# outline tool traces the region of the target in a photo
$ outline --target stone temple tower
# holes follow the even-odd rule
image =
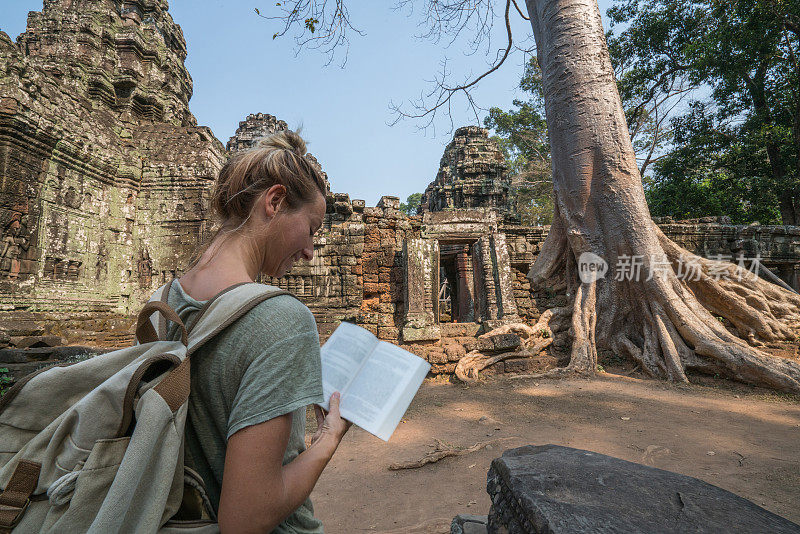
[[[251,114],[244,120],[240,122],[235,134],[231,137],[226,146],[227,150],[234,152],[245,149],[252,148],[260,138],[270,135],[279,131],[283,131],[288,129],[287,123],[283,120],[279,120],[273,115],[261,113]]]
[[[288,127],[286,122],[278,119],[273,115],[261,113],[249,114],[244,121],[240,121],[237,129],[234,135],[229,140],[226,146],[228,151],[232,153],[254,147],[259,139],[268,136],[277,132],[287,130]],[[306,157],[323,176],[326,186],[326,193],[330,193],[330,184],[327,175],[323,170],[319,162],[311,153],[307,153]]]
[[[225,158],[224,148],[207,127],[198,127],[188,107],[193,83],[184,64],[187,51],[182,31],[169,14],[167,0],[44,0],[42,11],[29,13],[26,30],[15,42],[0,31],[0,244],[0,304],[4,309],[98,311],[130,311],[159,284],[184,268],[208,227],[208,202],[212,183]]]
[[[425,190],[421,203],[421,212],[432,212],[455,208],[494,208],[503,215],[511,214],[512,206],[509,195],[511,184],[504,155],[495,142],[488,138],[488,130],[475,126],[457,128],[453,139],[445,149],[436,178]]]

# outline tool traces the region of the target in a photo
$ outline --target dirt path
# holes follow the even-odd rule
[[[607,374],[593,380],[534,381],[499,378],[468,386],[427,380],[388,444],[355,427],[349,432],[312,495],[317,515],[323,519],[328,534],[367,532],[411,533],[448,533],[451,518],[460,513],[487,514],[490,504],[485,488],[488,466],[504,449],[530,444],[557,444],[590,450],[696,477],[740,495],[800,524],[800,399],[718,381],[707,381],[706,385],[676,385]],[[505,438],[489,449],[410,470],[388,471],[388,464],[416,460],[433,449],[434,438],[464,449],[481,441]]]

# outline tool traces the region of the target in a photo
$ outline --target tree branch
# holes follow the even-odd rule
[[[458,93],[463,93],[467,100],[475,116],[476,122],[479,122],[478,109],[469,90],[476,85],[483,79],[500,68],[509,56],[513,45],[513,38],[509,15],[511,6],[513,0],[506,0],[504,15],[507,37],[507,47],[499,51],[503,52],[502,57],[488,70],[471,81],[457,86],[445,86],[445,80],[447,76],[446,65],[443,65],[443,71],[440,79],[435,80],[436,87],[424,97],[420,99],[419,103],[413,104],[420,113],[406,113],[398,106],[390,103],[390,108],[398,115],[390,124],[395,124],[404,118],[418,119],[428,117],[425,128],[432,124],[437,112],[441,108],[446,108],[451,118],[451,129],[452,125],[452,115],[450,114],[452,97]],[[425,100],[436,95],[435,102],[431,107],[427,106]]]
[[[264,15],[257,7],[254,12],[263,19],[283,21],[283,27],[271,37],[275,39],[286,35],[293,28],[299,28],[299,33],[293,37],[297,46],[296,55],[304,48],[323,49],[328,56],[328,65],[334,60],[336,49],[344,47],[345,53],[341,66],[346,63],[349,43],[346,32],[351,31],[363,36],[361,31],[353,26],[349,18],[349,13],[345,4],[345,0],[322,0],[321,2],[312,0],[279,1],[276,5],[283,14],[276,16]]]
[[[518,4],[516,0],[512,0],[514,6],[517,11],[522,18],[527,21],[530,21],[530,17],[529,17],[523,13]]]

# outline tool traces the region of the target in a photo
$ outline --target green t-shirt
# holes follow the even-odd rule
[[[305,450],[305,406],[323,402],[319,338],[314,317],[306,306],[291,296],[281,295],[261,303],[198,350],[191,358],[191,390],[185,435],[187,460],[202,477],[215,510],[219,506],[227,439],[240,429],[261,423],[288,413],[292,413],[291,435],[283,459],[284,466]],[[272,532],[284,534],[323,533],[322,523],[313,516],[312,502],[308,499]],[[187,295],[176,279],[172,286],[168,302],[186,324],[205,303]],[[170,323],[169,336],[176,335],[177,326]]]

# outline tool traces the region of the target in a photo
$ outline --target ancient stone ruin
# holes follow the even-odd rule
[[[238,127],[233,137],[231,137],[226,146],[228,151],[233,152],[254,147],[257,143],[259,139],[280,131],[284,131],[288,129],[287,123],[271,115],[262,113],[250,114],[245,120],[240,122]]]
[[[14,42],[0,31],[0,227],[3,244],[0,253],[0,306],[6,309],[134,312],[153,287],[174,275],[188,260],[195,246],[207,230],[209,189],[226,156],[224,148],[208,128],[198,126],[188,107],[193,83],[184,65],[187,49],[180,27],[173,22],[164,0],[74,2],[66,0],[46,0],[41,12],[30,12],[26,31]]]
[[[0,329],[6,329],[6,344],[21,346],[49,333],[69,343],[115,345],[131,342],[130,318],[157,287],[182,272],[199,244],[210,234],[209,199],[214,177],[229,155],[253,146],[261,136],[286,128],[285,122],[263,112],[247,116],[225,148],[207,127],[198,127],[188,107],[193,85],[184,64],[186,45],[163,0],[74,2],[69,0],[47,0],[42,11],[31,13],[26,31],[14,42],[0,31],[0,305]],[[516,335],[480,339],[477,335],[507,323],[534,323],[547,308],[564,304],[565,296],[550,290],[532,288],[525,277],[549,229],[521,225],[513,209],[513,191],[504,157],[485,129],[471,126],[458,129],[443,155],[440,169],[424,193],[420,214],[410,217],[399,211],[399,198],[385,195],[374,208],[343,193],[328,193],[324,226],[315,239],[315,259],[297,265],[284,278],[264,280],[294,292],[315,314],[323,339],[342,321],[353,321],[385,340],[400,343],[432,362],[432,373],[451,373],[469,350],[513,353],[484,372],[528,372],[557,364],[557,357],[528,352]],[[693,221],[658,220],[664,232],[679,244],[703,256],[760,256],[762,263],[795,288],[800,288],[800,227],[736,226],[723,219],[710,218]],[[568,349],[567,325],[553,321],[553,351]],[[86,322],[74,314],[87,311]],[[109,313],[99,322],[97,312]]]
[[[461,127],[456,131],[453,140],[447,145],[435,180],[427,187],[420,204],[422,211],[440,211],[451,209],[493,208],[504,216],[512,214],[510,198],[511,181],[504,155],[497,145],[488,141],[488,130],[475,126]]]

